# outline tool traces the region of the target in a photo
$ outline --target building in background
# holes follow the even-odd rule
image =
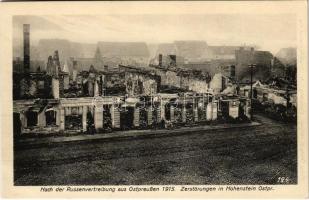
[[[251,70],[248,66],[252,64],[255,64],[256,66],[253,70],[253,79],[256,80],[264,80],[262,81],[269,79],[271,76],[271,70],[272,66],[273,56],[269,51],[257,51],[253,49],[255,48],[246,49],[242,47],[237,50],[236,51],[236,78],[241,82],[250,80],[250,70]]]

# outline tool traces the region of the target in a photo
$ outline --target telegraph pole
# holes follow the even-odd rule
[[[253,68],[256,67],[256,64],[249,64],[248,66],[250,69],[250,93],[251,109],[251,114],[250,112],[251,116],[251,121],[253,117],[253,101],[252,103],[253,97]]]

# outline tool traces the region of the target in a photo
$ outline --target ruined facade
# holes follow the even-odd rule
[[[210,80],[210,85],[209,87],[211,88],[211,92],[213,92],[215,94],[219,94],[226,88],[228,83],[229,83],[229,78],[225,76],[220,73],[213,75],[211,82]]]
[[[235,80],[236,78],[236,69],[235,65],[221,65],[223,66],[219,66],[220,70],[220,73],[225,76],[230,78],[231,79]]]
[[[138,96],[155,95],[159,90],[161,82],[161,77],[155,74],[153,71],[134,67],[128,66],[122,66],[121,64],[120,69],[124,71],[125,75],[125,79],[126,93],[129,96]]]
[[[151,65],[152,69],[154,70],[157,75],[161,77],[161,85],[164,86],[169,86],[199,93],[203,93],[208,92],[209,87],[209,83],[211,79],[210,75],[209,73],[198,70],[187,69],[177,65],[176,60],[177,60],[176,56],[173,56],[173,59],[175,62],[171,62],[165,63],[160,61],[158,62],[162,64],[160,65]]]
[[[30,100],[22,100],[14,101],[14,112],[16,117],[14,123],[20,123],[20,134],[27,134],[36,133],[47,134],[52,133],[101,131],[115,129],[149,128],[155,126],[160,126],[163,120],[181,124],[186,123],[199,123],[216,120],[220,115],[220,102],[214,99],[211,94],[188,94],[181,95],[173,94],[158,94],[150,98],[138,98],[134,97],[130,98],[126,98],[122,96],[114,97],[96,97],[95,99],[91,97],[62,99]],[[247,103],[242,106],[249,106]]]

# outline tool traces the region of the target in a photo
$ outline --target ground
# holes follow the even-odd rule
[[[67,144],[23,149],[15,149],[14,154],[14,185],[144,185],[152,184],[159,185],[174,184],[178,185],[186,184],[282,184],[279,177],[285,177],[284,184],[297,184],[297,164],[296,125],[278,122],[256,114],[255,119],[262,122],[261,126],[246,128],[219,131],[189,132],[185,134],[160,137],[126,139],[115,141],[103,141]]]

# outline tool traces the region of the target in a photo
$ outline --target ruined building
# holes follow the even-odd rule
[[[55,51],[53,56],[49,56],[48,58],[46,70],[47,74],[51,76],[58,77],[59,74],[58,74],[61,69],[60,66],[59,54],[57,50]]]
[[[251,69],[247,66],[251,64],[256,64],[256,67],[252,69],[253,71],[253,79],[256,80],[267,80],[271,75],[271,71],[273,56],[270,52],[266,51],[257,51],[252,48],[248,50],[242,47],[235,51],[236,55],[236,77],[239,81],[250,80],[250,71]]]
[[[219,65],[219,70],[221,74],[225,76],[231,78],[229,79],[235,80],[236,78],[236,69],[235,65],[221,65],[220,67]]]
[[[13,70],[13,99],[20,99],[43,98],[47,98],[51,96],[51,78],[43,71],[39,68],[35,71],[31,70],[30,61],[31,61],[30,56],[30,24],[23,24],[23,34],[24,40],[23,42],[24,46],[23,51],[24,49],[23,63],[19,61],[12,63],[16,65],[23,68],[23,70]]]
[[[161,81],[161,77],[155,74],[155,72],[151,70],[143,68],[139,68],[130,66],[124,66],[122,64],[119,68],[125,72],[125,78],[126,94],[129,96],[141,96],[154,95],[158,93],[159,91]]]
[[[117,71],[109,70],[109,65],[105,66],[105,58],[102,57],[101,53],[110,57],[121,55],[121,60],[125,63],[148,62],[147,46],[143,43],[99,43],[93,58],[87,60],[87,68],[81,67],[82,62],[73,57],[68,59],[61,54],[61,62],[59,56],[60,49],[53,48],[53,55],[47,55],[46,71],[40,69],[34,72],[30,72],[30,56],[29,52],[30,38],[30,26],[24,26],[24,63],[25,73],[13,73],[14,91],[13,111],[14,121],[14,133],[21,134],[77,133],[85,133],[102,132],[114,130],[141,129],[160,127],[164,121],[181,125],[202,123],[217,120],[220,115],[220,103],[215,95],[210,93],[211,78],[208,73],[197,70],[190,70],[177,65],[177,55],[160,56],[159,65],[150,68],[137,66],[130,64],[120,66]],[[171,91],[163,93],[162,86],[182,88],[182,92]],[[238,99],[233,99],[231,104],[238,106]],[[224,84],[219,76],[217,82]],[[246,109],[242,110],[248,110],[249,104],[245,102]],[[194,51],[194,56],[199,53]],[[14,98],[17,93],[18,98]],[[222,90],[221,86],[218,91]]]
[[[160,87],[161,86],[168,89],[173,88],[177,90],[179,89],[183,91],[188,91],[200,93],[204,93],[208,92],[209,87],[208,85],[211,79],[210,75],[206,72],[184,68],[182,65],[177,65],[177,55],[170,55],[168,56],[159,56],[159,65],[150,65],[155,72],[155,74],[161,77]]]

